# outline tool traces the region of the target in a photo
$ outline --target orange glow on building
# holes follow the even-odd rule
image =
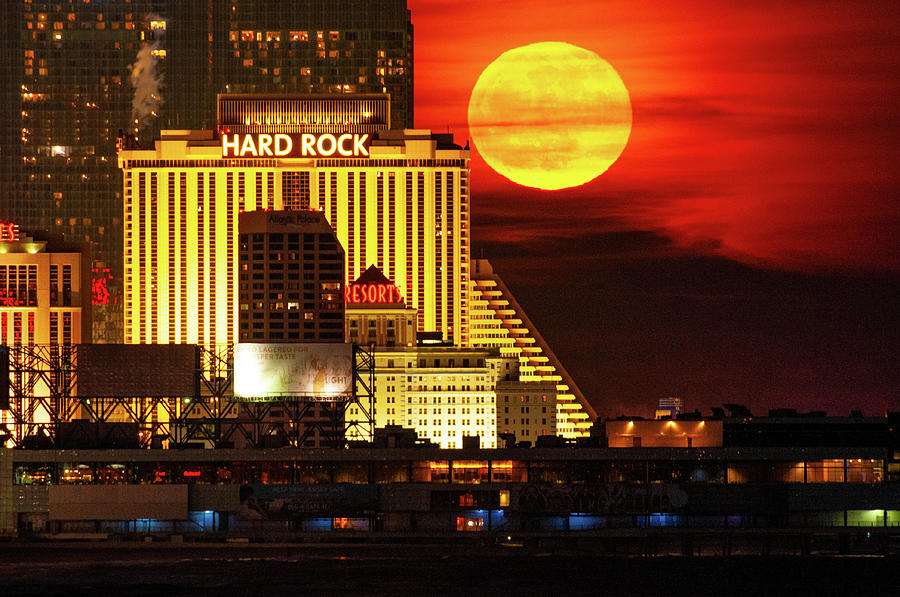
[[[723,443],[723,422],[719,420],[704,421],[670,420],[666,421],[646,420],[640,421],[609,421],[605,422],[608,444],[610,448],[663,447],[683,448],[688,447],[720,447]]]

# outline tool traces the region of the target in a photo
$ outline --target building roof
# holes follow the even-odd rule
[[[381,270],[376,265],[372,265],[355,280],[352,284],[393,284],[393,282],[385,276]]]

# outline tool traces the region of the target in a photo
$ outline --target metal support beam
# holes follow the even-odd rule
[[[198,346],[196,396],[78,396],[77,391],[77,346],[45,345],[9,346],[10,409],[0,410],[0,435],[16,447],[54,445],[59,424],[76,420],[103,423],[119,422],[137,424],[140,445],[147,448],[161,444],[175,447],[200,441],[212,447],[222,447],[240,443],[252,447],[287,445],[302,447],[314,439],[320,445],[336,447],[346,445],[346,433],[350,427],[362,427],[366,436],[371,437],[374,428],[372,417],[374,406],[374,358],[371,352],[354,345],[354,395],[349,399],[331,402],[308,400],[277,399],[264,402],[246,402],[233,399],[234,345]],[[345,413],[350,404],[357,404],[367,419],[362,423],[345,424]]]

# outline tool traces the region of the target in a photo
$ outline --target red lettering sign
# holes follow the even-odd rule
[[[345,287],[345,302],[349,304],[374,304],[397,303],[404,303],[403,299],[398,289],[392,284],[352,284]]]

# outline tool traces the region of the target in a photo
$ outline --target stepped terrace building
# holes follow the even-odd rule
[[[542,336],[487,260],[481,259],[472,261],[472,274],[470,282],[471,316],[470,336],[471,346],[498,349],[502,356],[517,359],[520,379],[525,382],[542,382],[556,384],[556,433],[564,437],[579,437],[589,434],[591,422],[597,416],[593,407],[587,400]]]

